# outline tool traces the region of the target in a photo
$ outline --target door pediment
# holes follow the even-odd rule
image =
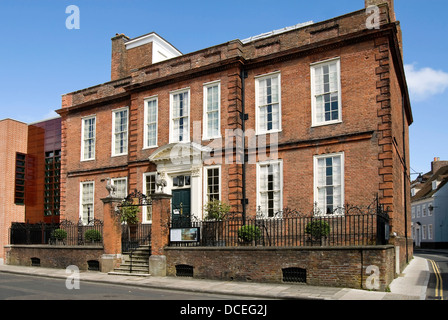
[[[209,147],[193,142],[187,143],[174,143],[168,144],[159,148],[149,157],[149,161],[154,162],[152,163],[170,162],[174,164],[202,164],[204,156],[208,155],[213,149]]]

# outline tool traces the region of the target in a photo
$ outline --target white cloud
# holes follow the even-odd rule
[[[408,86],[410,93],[411,97],[417,101],[422,101],[427,99],[434,95],[441,94],[448,88],[448,73],[441,70],[435,70],[431,68],[425,68],[417,69],[414,64],[405,65],[405,69],[407,80]]]

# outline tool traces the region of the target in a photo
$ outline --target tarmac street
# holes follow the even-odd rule
[[[247,297],[241,297],[225,295],[219,295],[181,291],[167,290],[134,286],[130,282],[128,285],[90,282],[84,282],[78,286],[67,286],[66,280],[59,278],[47,278],[31,275],[7,273],[0,273],[0,300],[86,300],[90,301],[95,300],[210,300],[247,299]]]
[[[427,259],[429,267],[431,273],[428,285],[426,300],[447,300],[448,298],[448,250],[438,250],[424,249],[415,250],[415,255],[422,258]]]
[[[320,287],[298,284],[287,283],[273,284],[245,282],[209,280],[172,277],[156,277],[152,276],[140,277],[125,275],[113,275],[97,272],[88,271],[79,273],[79,279],[82,283],[98,283],[130,286],[138,288],[172,290],[185,293],[225,295],[232,297],[238,297],[268,299],[322,300],[425,300],[430,274],[429,266],[427,260],[421,257],[415,256],[401,275],[390,284],[390,292],[382,292],[342,288]],[[47,278],[57,278],[67,280],[68,275],[65,269],[52,269],[37,267],[29,267],[5,265],[0,265],[0,278],[3,273],[29,275]],[[61,295],[55,299],[64,300],[65,296]]]

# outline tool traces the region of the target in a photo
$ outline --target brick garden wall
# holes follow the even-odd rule
[[[6,250],[6,264],[11,265],[32,266],[31,258],[40,258],[40,267],[51,268],[64,268],[64,269],[70,265],[76,265],[81,270],[88,270],[88,261],[93,260],[100,262],[104,252],[103,247],[62,246],[34,245],[11,245],[5,246]]]
[[[366,247],[320,248],[268,248],[246,247],[224,248],[178,248],[165,248],[165,254],[167,258],[167,276],[176,276],[176,266],[181,264],[194,266],[194,278],[203,278],[207,279],[263,282],[276,283],[282,283],[283,276],[282,269],[295,267],[307,270],[307,284],[315,286],[343,287],[359,289],[367,289],[366,280],[372,273],[367,274],[367,267],[376,265],[379,269],[380,290],[385,290],[395,277],[394,272],[395,250],[393,246],[370,246]]]

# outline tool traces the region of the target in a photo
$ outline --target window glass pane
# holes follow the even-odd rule
[[[342,200],[342,160],[341,156],[332,156],[324,158],[319,158],[317,161],[317,191],[316,189],[317,195],[318,207],[322,213],[333,214],[335,210],[343,205]]]
[[[122,199],[126,198],[127,194],[127,180],[126,178],[123,178],[119,179],[114,179],[112,180],[112,184],[116,186],[116,194],[115,194],[117,198],[122,198]]]
[[[259,191],[260,189],[259,198],[259,204],[261,213],[268,217],[272,217],[281,210],[281,180],[280,163],[272,163],[270,164],[260,165],[259,170]]]
[[[94,159],[95,155],[95,118],[88,118],[90,119],[85,119],[83,122],[83,142],[84,146],[83,151],[83,156],[82,154],[83,160],[85,160]]]
[[[91,183],[82,183],[81,199],[82,207],[82,213],[81,218],[84,224],[88,224],[89,220],[93,220],[94,216],[93,210],[94,186],[93,182]]]
[[[155,146],[157,143],[157,99],[153,99],[146,102],[147,110],[146,109],[147,114],[146,123],[147,135],[146,146]]]
[[[219,108],[220,104],[219,99],[219,84],[215,84],[217,85],[210,86],[206,88],[207,97],[206,102],[205,110],[206,110],[205,120],[206,130],[207,137],[214,137],[219,136]]]
[[[340,76],[338,70],[338,61],[334,61],[332,62],[326,63],[320,66],[313,66],[314,78],[314,97],[313,97],[315,105],[315,122],[320,123],[338,120],[340,116],[339,87],[339,80]]]
[[[127,110],[120,110],[122,111],[117,111],[114,113],[115,117],[114,129],[115,133],[114,136],[115,140],[114,147],[114,154],[122,154],[127,153],[127,123],[128,119],[127,114]]]
[[[279,102],[280,98],[280,80],[278,75],[273,76],[262,79],[258,79],[258,89],[257,93],[258,97],[258,127],[261,132],[266,132],[272,130],[276,130],[280,129],[280,106]]]
[[[207,201],[219,200],[220,198],[219,194],[220,192],[219,170],[218,168],[211,168],[206,170],[207,178],[206,180],[207,182],[206,190],[207,194]]]
[[[183,93],[173,94],[172,97],[172,116],[173,114],[172,122],[173,128],[172,126],[173,141],[179,142],[186,141],[189,135],[189,119],[188,115],[189,111],[189,95],[187,91]]]

